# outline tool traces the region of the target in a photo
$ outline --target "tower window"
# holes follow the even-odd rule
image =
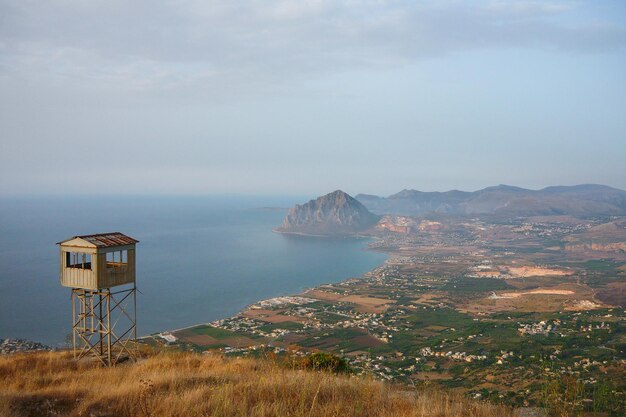
[[[66,267],[69,268],[87,269],[90,270],[92,269],[91,260],[91,254],[82,253],[76,252],[66,252]]]
[[[121,251],[114,251],[106,253],[106,259],[107,267],[110,268],[126,266],[128,262],[128,254],[126,249]]]

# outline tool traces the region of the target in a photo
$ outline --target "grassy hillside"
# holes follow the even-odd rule
[[[268,360],[224,358],[216,355],[203,355],[187,353],[161,353],[150,356],[136,364],[129,364],[110,369],[101,368],[94,363],[76,363],[67,352],[19,354],[0,357],[0,416],[246,416],[304,416],[362,417],[366,416],[491,417],[513,415],[509,409],[467,399],[459,395],[437,391],[414,391],[366,378],[297,369]]]

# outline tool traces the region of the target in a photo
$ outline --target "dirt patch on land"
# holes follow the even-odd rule
[[[511,292],[503,293],[496,297],[507,298],[517,298],[522,296],[534,294],[555,295],[568,295],[575,294],[575,292],[571,290],[542,289],[533,290],[524,292]]]
[[[395,301],[388,299],[370,297],[364,296],[353,295],[340,298],[339,301],[352,303],[356,305],[355,309],[360,312],[373,313],[381,313],[385,311],[389,306],[391,304],[395,303]]]
[[[569,284],[563,284],[555,287],[547,287],[524,291],[499,293],[495,292],[485,298],[474,300],[459,306],[459,311],[475,314],[501,312],[505,311],[538,312],[561,311],[565,309],[586,310],[603,307],[595,302],[593,291],[587,285]]]
[[[482,271],[474,272],[474,276],[475,275],[481,278],[498,278],[502,276],[501,272],[497,270],[484,270]]]
[[[316,290],[314,289],[315,290],[310,290],[304,293],[305,296],[316,299],[326,301],[336,301],[343,297],[343,295],[341,294],[333,293],[325,291]]]
[[[435,332],[439,332],[448,329],[449,327],[437,325],[430,325],[423,328],[426,330],[430,330]]]
[[[243,316],[253,319],[259,320],[271,323],[298,322],[302,323],[307,321],[305,319],[298,317],[288,316],[280,314],[283,310],[279,311],[275,310],[251,309],[243,312]]]
[[[576,301],[565,307],[565,310],[570,311],[584,311],[596,309],[603,307],[603,306],[592,301],[586,300],[578,300],[580,301]]]
[[[392,304],[396,301],[389,299],[379,298],[357,295],[349,295],[345,296],[341,294],[331,293],[324,291],[312,290],[305,293],[304,295],[308,297],[326,301],[341,302],[345,302],[355,304],[355,309],[360,312],[373,313],[382,313]]]
[[[436,292],[430,292],[419,295],[420,297],[412,301],[416,304],[426,305],[430,306],[432,305],[436,305],[444,301],[445,294]]]
[[[239,336],[236,337],[221,339],[220,342],[227,345],[232,347],[239,348],[247,347],[257,345],[264,342],[259,340],[255,341],[247,337]]]
[[[556,269],[540,267],[536,266],[522,266],[520,267],[505,267],[508,274],[515,278],[524,278],[534,276],[566,276],[571,275],[575,272],[568,270]]]
[[[385,344],[384,342],[370,335],[362,335],[364,336],[359,336],[352,339],[352,342],[360,347],[366,347],[368,348],[380,346]]]

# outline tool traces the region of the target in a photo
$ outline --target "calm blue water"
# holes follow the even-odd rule
[[[271,229],[281,223],[286,212],[258,209],[272,206],[287,207],[306,199],[257,197],[77,197],[67,198],[0,198],[0,337],[17,337],[53,344],[62,343],[70,329],[70,290],[60,286],[58,276],[58,241],[75,235],[115,231],[120,231],[140,240],[137,249],[138,293],[138,330],[142,334],[183,327],[232,315],[247,305],[261,299],[290,294],[322,283],[335,282],[362,274],[384,261],[386,255],[366,250],[366,241],[293,237],[272,233]]]

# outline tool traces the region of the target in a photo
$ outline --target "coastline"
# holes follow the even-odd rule
[[[209,322],[196,323],[191,325],[169,330],[164,330],[160,332],[138,337],[138,341],[151,338],[165,334],[172,334],[183,331],[192,329],[201,326],[211,326],[216,321],[228,319],[238,316],[252,309],[252,307],[265,301],[280,297],[295,297],[304,296],[307,292],[317,290],[326,285],[343,284],[355,279],[360,280],[366,275],[383,266],[389,259],[392,253],[376,248],[370,248],[368,244],[363,250],[384,253],[387,257],[382,263],[375,266],[373,268],[357,277],[344,277],[335,282],[322,284],[304,289],[298,293],[286,295],[277,295],[273,297],[258,300],[252,303],[247,305],[233,315],[219,318]],[[340,237],[336,236],[307,234],[298,232],[285,232],[272,229],[273,233],[285,234],[300,237],[328,238],[361,239],[379,239],[374,236],[353,235]]]

